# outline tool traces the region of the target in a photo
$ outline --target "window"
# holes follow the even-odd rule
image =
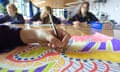
[[[59,17],[64,17],[64,9],[53,9],[53,13],[55,16],[61,18]]]
[[[30,11],[29,13],[30,9],[29,11],[30,7],[29,6],[29,0],[13,0],[13,2],[16,6],[18,8],[18,12],[22,14],[24,16],[29,17],[30,15]],[[53,9],[53,13],[55,16],[61,18],[59,17],[64,17],[64,9]],[[36,14],[38,10],[38,8],[33,5],[33,14]]]
[[[29,17],[30,15],[30,11],[29,13],[30,10],[29,3],[30,5],[29,0],[15,0],[13,1],[17,8],[18,8],[18,12],[22,14],[24,16],[25,16]],[[37,8],[34,6],[33,5],[33,9],[34,13],[33,11],[34,15],[37,11]]]

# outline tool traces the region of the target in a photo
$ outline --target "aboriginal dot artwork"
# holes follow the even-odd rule
[[[118,40],[108,36],[102,34],[96,33],[96,34],[89,36],[72,36],[68,43],[68,45],[65,52],[63,53],[58,52],[53,49],[51,49],[46,46],[42,46],[34,44],[31,44],[26,46],[18,47],[11,51],[12,52],[4,53],[0,54],[0,72],[119,72],[120,70],[120,40]]]

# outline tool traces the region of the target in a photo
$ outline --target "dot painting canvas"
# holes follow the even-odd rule
[[[115,39],[111,37],[99,33],[95,33],[97,34],[86,36],[72,36],[71,39],[70,39],[65,53],[60,53],[52,49],[52,50],[45,46],[40,46],[35,44],[31,44],[26,46],[18,47],[13,50],[10,52],[2,54],[0,54],[0,72],[119,72],[120,70],[120,40]]]

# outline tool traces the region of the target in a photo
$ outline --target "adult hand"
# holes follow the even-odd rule
[[[25,43],[35,43],[36,42],[41,44],[44,43],[46,44],[47,43],[50,48],[56,48],[57,51],[62,48],[66,47],[67,44],[70,38],[70,35],[65,31],[61,29],[57,29],[58,35],[58,37],[56,37],[53,30],[47,30],[35,29],[32,29],[28,30],[22,30],[21,33],[21,40]]]
[[[47,38],[48,42],[49,40],[48,46],[51,48],[56,48],[57,52],[58,51],[63,48],[65,48],[68,43],[69,39],[70,39],[70,35],[65,31],[60,29],[57,30],[58,34],[58,37],[55,36],[53,30],[51,31],[50,32],[48,37]]]

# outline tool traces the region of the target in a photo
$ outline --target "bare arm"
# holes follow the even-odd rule
[[[68,41],[70,37],[70,35],[66,32],[62,30],[58,30],[58,32],[59,38],[56,38],[52,30],[47,30],[33,29],[34,30],[30,29],[32,30],[21,30],[20,34],[21,40],[25,43],[35,43],[36,42],[41,43],[45,42],[48,43],[48,46],[53,48],[53,47],[57,48],[61,48],[66,46]]]

